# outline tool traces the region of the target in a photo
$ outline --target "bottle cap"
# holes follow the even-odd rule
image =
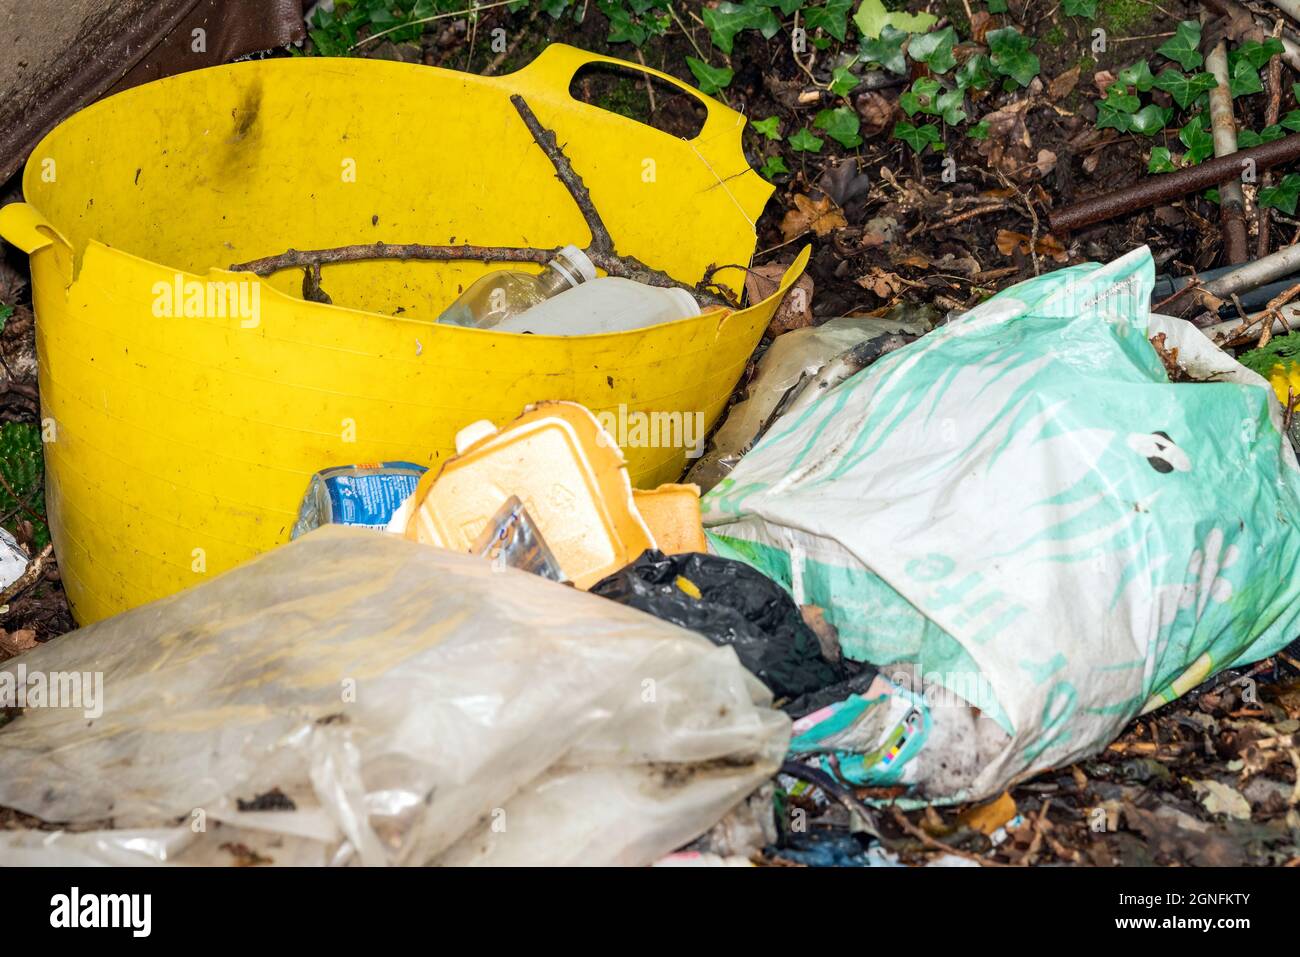
[[[582,282],[589,281],[597,278],[596,268],[588,256],[581,249],[571,244],[563,247],[550,265],[562,273],[569,281],[571,286],[576,286]]]

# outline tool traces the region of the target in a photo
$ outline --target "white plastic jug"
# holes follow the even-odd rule
[[[619,277],[605,277],[592,280],[565,291],[495,325],[494,331],[557,335],[580,335],[626,331],[699,315],[700,305],[686,289],[656,287]]]

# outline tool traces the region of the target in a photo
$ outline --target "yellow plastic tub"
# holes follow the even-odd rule
[[[708,314],[646,330],[590,337],[517,336],[430,325],[443,306],[489,267],[479,263],[363,262],[324,267],[322,283],[335,305],[303,301],[301,271],[284,271],[265,281],[223,271],[228,265],[283,252],[375,241],[550,246],[590,241],[585,222],[507,98],[519,92],[565,148],[622,252],[693,284],[710,265],[749,264],[755,242],[754,226],[771,188],[747,166],[741,150],[742,115],[700,95],[708,116],[698,137],[686,141],[570,97],[569,82],[582,65],[606,59],[556,44],[521,72],[495,79],[381,60],[297,58],[243,63],[176,76],[118,94],[72,116],[48,135],[29,157],[23,184],[27,202],[0,209],[0,234],[32,256],[50,527],[73,612],[83,625],[182,589],[286,540],[311,472],[335,464],[402,459],[438,466],[453,453],[456,430],[480,418],[505,424],[536,400],[572,400],[614,417],[700,412],[707,428],[719,414],[784,290],[804,267],[805,252],[772,299],[722,317]],[[634,484],[647,488],[679,477],[684,449],[643,442],[624,449]],[[243,281],[227,299],[204,298],[202,282]],[[733,268],[717,278],[739,290],[742,271]]]

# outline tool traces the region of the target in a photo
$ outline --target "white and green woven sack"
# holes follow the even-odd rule
[[[957,696],[1006,733],[1005,744],[961,781],[945,780],[940,798],[994,794],[1014,780],[1097,752],[1136,714],[1170,700],[1226,667],[1264,658],[1296,637],[1300,590],[1294,572],[1300,560],[1300,469],[1281,431],[1280,409],[1267,382],[1226,356],[1189,323],[1148,313],[1155,268],[1145,247],[1107,265],[1080,265],[1021,283],[839,385],[798,415],[781,419],[702,504],[711,544],[718,553],[745,560],[788,586],[797,601],[825,608],[848,657],[880,665],[906,663],[923,678],[926,694],[937,688]],[[796,724],[795,752],[818,756],[859,783],[915,782],[934,708],[878,735],[882,710],[859,699],[857,710],[827,709]],[[1150,337],[1160,334],[1194,381],[1172,383]],[[855,736],[850,726],[869,717],[877,730]],[[960,747],[961,736],[948,735],[943,747]]]

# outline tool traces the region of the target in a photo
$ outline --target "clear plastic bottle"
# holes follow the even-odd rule
[[[675,287],[657,287],[624,278],[603,276],[561,293],[517,315],[504,319],[495,327],[497,331],[569,336],[621,332],[699,315],[701,311],[698,303],[687,290]]]
[[[507,270],[494,271],[477,280],[438,317],[438,323],[486,329],[493,328],[499,323],[582,283],[596,278],[596,268],[583,251],[571,244],[562,248],[553,260],[538,274]]]

